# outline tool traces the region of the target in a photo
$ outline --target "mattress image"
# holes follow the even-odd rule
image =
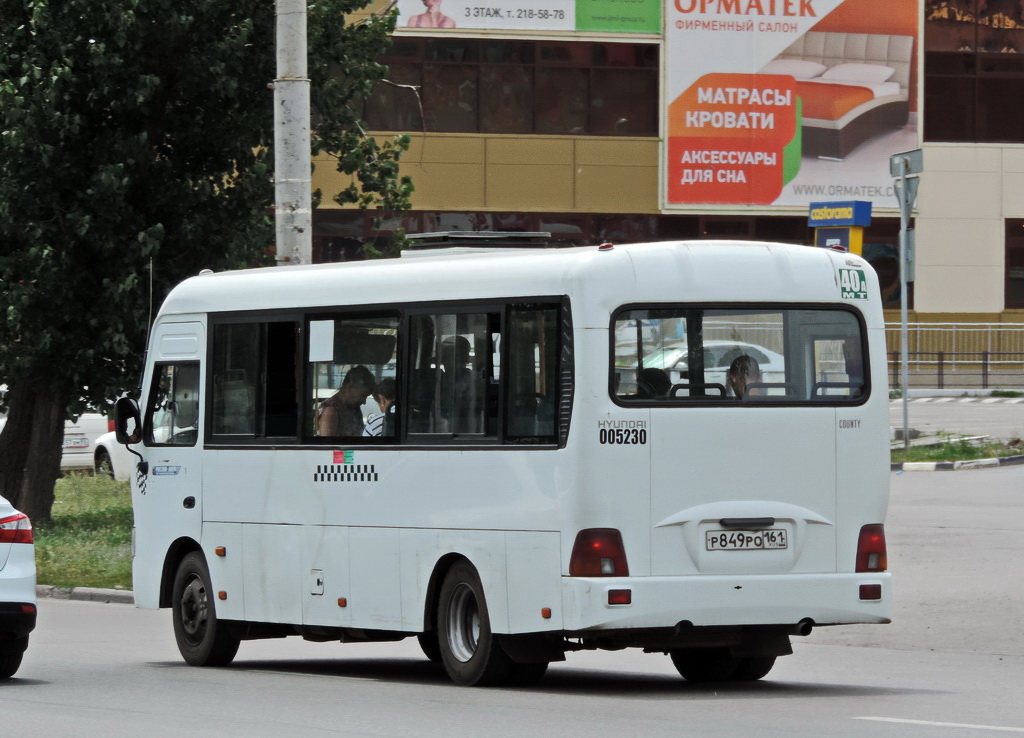
[[[759,71],[763,74],[787,74],[796,80],[797,94],[802,99],[802,156],[843,160],[859,145],[873,136],[905,126],[909,118],[909,79],[914,39],[910,36],[817,32],[809,32]]]

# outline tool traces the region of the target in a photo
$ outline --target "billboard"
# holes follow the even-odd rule
[[[578,31],[620,33],[659,33],[661,29],[661,0],[398,0],[398,28],[408,30],[424,28],[445,28],[529,31]]]
[[[918,147],[916,61],[920,22],[916,0],[666,0],[663,56],[665,67],[662,162],[662,208],[666,211],[735,206],[805,208],[810,202],[833,199],[869,201],[876,210],[898,208],[888,167],[891,154]]]

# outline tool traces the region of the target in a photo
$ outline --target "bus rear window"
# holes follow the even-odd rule
[[[613,320],[611,388],[616,400],[624,404],[701,403],[746,404],[842,404],[862,402],[869,390],[864,330],[856,312],[836,308],[726,306],[630,309],[619,312]]]

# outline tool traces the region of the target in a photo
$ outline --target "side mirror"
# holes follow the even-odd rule
[[[142,426],[140,409],[137,402],[133,399],[128,397],[118,399],[115,405],[115,434],[117,442],[127,446],[141,441],[141,432]]]

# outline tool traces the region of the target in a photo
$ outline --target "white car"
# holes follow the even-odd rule
[[[94,470],[94,450],[97,439],[102,435],[112,430],[112,419],[98,413],[84,413],[76,422],[66,421],[63,442],[63,451],[61,461],[61,470]]]
[[[19,668],[29,640],[29,635],[36,625],[36,576],[33,531],[29,518],[18,511],[5,499],[0,496],[0,680],[10,678]]]
[[[122,444],[117,443],[115,432],[107,432],[97,438],[92,449],[93,462],[92,467],[96,474],[109,476],[119,481],[129,481],[138,459]]]
[[[94,448],[96,440],[103,434],[112,429],[112,421],[107,417],[98,413],[84,413],[75,423],[69,420],[65,422],[63,441],[63,449],[60,467],[62,471],[81,470],[87,470],[91,471],[95,468],[94,459]],[[0,431],[6,423],[6,417],[0,417]]]

